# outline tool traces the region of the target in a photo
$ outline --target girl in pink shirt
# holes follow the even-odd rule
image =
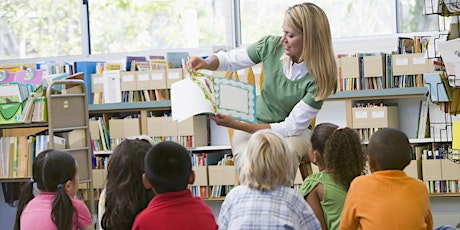
[[[67,230],[71,229],[92,230],[94,229],[90,213],[86,205],[83,201],[73,198],[78,190],[79,178],[77,172],[77,163],[74,157],[70,153],[56,150],[49,150],[43,160],[41,172],[41,193],[26,203],[22,210],[18,210],[18,215],[20,220],[17,229],[28,229],[45,230],[63,229]],[[28,186],[23,193],[32,193],[32,186]]]

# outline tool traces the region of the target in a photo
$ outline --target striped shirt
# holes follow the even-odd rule
[[[250,188],[244,185],[240,185],[230,191],[222,205],[218,219],[219,229],[256,229],[260,230],[269,229],[322,229],[312,210],[298,192],[291,188],[284,186],[279,187],[274,190],[267,192],[262,192],[258,190]]]

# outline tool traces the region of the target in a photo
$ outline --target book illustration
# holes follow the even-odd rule
[[[254,85],[228,78],[216,77],[202,73],[190,71],[190,77],[179,81],[172,84],[171,89],[171,101],[172,119],[180,122],[195,115],[208,113],[213,114],[219,113],[228,115],[238,120],[252,123],[256,123],[256,91]]]

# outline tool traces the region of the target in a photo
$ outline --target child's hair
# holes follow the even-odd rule
[[[343,128],[340,128],[336,125],[329,123],[323,123],[316,126],[313,130],[311,137],[311,145],[313,150],[317,151],[320,156],[318,162],[321,165],[326,169],[324,170],[331,172],[334,181],[341,184],[344,188],[348,189],[352,180],[357,176],[362,175],[365,171],[366,158],[359,137],[355,131],[347,127]]]
[[[50,192],[56,192],[56,194],[52,206],[51,217],[58,229],[71,229],[72,223],[72,218],[75,211],[71,199],[67,193],[65,187],[67,182],[75,180],[77,173],[77,167],[75,158],[69,153],[64,151],[53,150],[48,152],[44,159],[42,180],[43,184],[43,191]]]
[[[15,223],[14,230],[20,230],[20,217],[24,209],[28,202],[34,198],[34,183],[40,191],[44,190],[43,186],[42,177],[42,173],[45,156],[54,149],[48,149],[39,153],[36,157],[33,162],[32,169],[32,178],[29,183],[26,184],[20,196],[15,219]]]
[[[391,128],[384,128],[379,130],[372,135],[369,141],[367,149],[370,158],[377,164],[378,170],[402,170],[410,163],[411,157],[410,146],[409,141],[407,135],[403,132],[397,129]]]
[[[184,147],[177,143],[169,141],[165,141],[157,144],[149,150],[145,159],[145,175],[156,193],[159,194],[169,192],[174,192],[181,191],[186,189],[192,172],[191,157],[188,151]]]
[[[136,215],[147,206],[149,201],[154,197],[153,191],[145,189],[142,182],[142,175],[144,171],[144,158],[147,152],[152,146],[148,141],[137,139],[132,140],[125,140],[118,145],[114,150],[109,160],[107,169],[106,190],[105,212],[102,218],[101,223],[102,228],[106,229],[131,229]]]
[[[269,129],[263,129],[265,130],[260,130],[251,135],[246,152],[243,153],[242,158],[242,163],[239,178],[240,182],[250,187],[264,192],[273,190],[280,186],[292,186],[295,176],[296,170],[298,166],[297,156],[290,151],[285,141],[276,133]]]

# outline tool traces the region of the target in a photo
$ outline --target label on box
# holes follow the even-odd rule
[[[126,82],[130,82],[134,81],[134,76],[132,75],[124,75],[123,77],[123,81]]]
[[[95,84],[103,84],[103,78],[101,77],[94,77],[93,80]]]
[[[162,80],[164,78],[162,73],[153,73],[152,76],[152,80]]]
[[[149,75],[147,74],[139,74],[138,77],[138,81],[149,81]]]
[[[178,72],[169,72],[168,74],[168,78],[171,79],[180,79],[180,73]]]
[[[372,111],[371,117],[374,118],[384,118],[385,116],[385,115],[384,111]]]
[[[396,58],[395,61],[395,65],[408,65],[408,58]]]
[[[364,119],[368,118],[367,111],[355,111],[355,118],[358,119]]]
[[[422,64],[425,64],[426,60],[425,57],[414,57],[412,61],[414,62],[412,63],[418,65]]]

